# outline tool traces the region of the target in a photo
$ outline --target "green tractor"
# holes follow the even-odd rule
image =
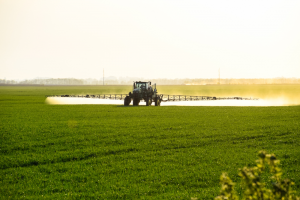
[[[124,106],[129,106],[130,102],[131,104],[131,99],[133,102],[133,106],[138,106],[141,100],[143,100],[146,102],[146,106],[151,106],[152,102],[155,102],[155,106],[160,106],[160,104],[162,100],[162,95],[157,94],[156,84],[152,85],[151,86],[151,82],[145,82],[137,81],[133,83],[133,91],[128,93],[130,94],[124,98]]]

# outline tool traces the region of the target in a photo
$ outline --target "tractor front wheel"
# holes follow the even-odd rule
[[[135,98],[133,100],[133,104],[134,106],[138,106],[139,104],[139,99]]]
[[[152,98],[150,97],[151,98],[147,98],[146,101],[146,106],[151,106],[152,102]]]

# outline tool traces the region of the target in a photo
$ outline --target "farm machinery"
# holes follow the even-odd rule
[[[256,98],[230,97],[224,97],[204,96],[200,96],[180,95],[176,95],[158,94],[157,91],[156,84],[151,85],[150,81],[146,82],[138,81],[133,82],[133,90],[127,94],[99,94],[93,95],[89,94],[85,95],[59,95],[45,96],[48,97],[68,97],[91,98],[105,99],[116,100],[124,100],[124,106],[129,106],[132,101],[133,106],[138,106],[141,101],[146,102],[146,106],[151,106],[154,101],[154,106],[160,106],[161,102],[176,101],[192,101],[215,100],[259,100]]]
[[[128,106],[132,99],[134,107],[135,106],[138,106],[140,101],[143,100],[146,102],[146,106],[149,106],[153,103],[151,102],[155,102],[155,106],[160,106],[160,104],[162,100],[163,95],[159,95],[157,92],[156,85],[157,84],[151,85],[151,82],[145,82],[137,81],[139,82],[134,82],[133,87],[133,91],[128,93],[130,94],[124,98],[124,106]]]

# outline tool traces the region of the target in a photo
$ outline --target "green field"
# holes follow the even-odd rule
[[[259,150],[275,153],[281,161],[284,172],[283,176],[291,179],[297,184],[293,187],[300,195],[300,106],[270,107],[158,107],[110,105],[45,105],[45,95],[62,94],[89,94],[128,93],[132,86],[46,86],[33,87],[27,86],[0,86],[0,199],[168,199],[189,199],[194,196],[203,199],[212,199],[218,195],[220,189],[219,178],[222,172],[226,171],[235,182],[239,182],[238,168],[254,165]],[[287,97],[294,102],[298,102],[300,85],[273,85],[239,86],[158,86],[158,92],[168,94],[207,95],[222,96],[251,96],[261,98],[281,96]],[[237,185],[239,193],[241,188]]]

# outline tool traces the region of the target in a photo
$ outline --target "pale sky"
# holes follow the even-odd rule
[[[38,77],[65,78],[102,78],[103,68],[105,69],[105,76],[159,78],[217,78],[219,68],[221,72],[221,78],[251,78],[300,77],[300,0],[253,0],[249,1],[235,0],[180,0],[160,0],[156,1],[130,0],[22,0],[0,0],[0,79],[26,79]]]

